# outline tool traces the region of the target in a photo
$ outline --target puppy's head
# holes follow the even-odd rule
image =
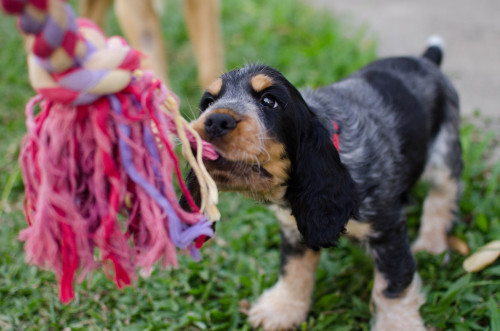
[[[201,115],[191,126],[206,140],[213,144],[220,156],[217,161],[206,161],[207,168],[221,190],[238,191],[262,201],[289,205],[306,244],[313,248],[333,246],[348,220],[356,212],[357,198],[354,183],[342,163],[334,146],[328,129],[309,108],[296,88],[285,79],[281,73],[267,66],[254,65],[226,73],[218,79],[205,91],[200,104]]]
[[[202,97],[200,104],[201,113],[199,118],[192,123],[192,127],[198,132],[203,139],[212,143],[220,156],[218,160],[206,162],[207,168],[221,190],[232,191],[239,191],[250,195],[259,200],[276,202],[282,199],[286,190],[286,183],[289,176],[290,162],[281,136],[280,127],[286,102],[291,99],[287,89],[282,86],[282,78],[279,73],[269,68],[261,66],[252,66],[225,74],[210,85]]]

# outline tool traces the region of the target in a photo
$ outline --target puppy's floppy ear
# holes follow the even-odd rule
[[[295,130],[295,134],[289,133],[294,138],[286,144],[291,163],[290,179],[285,197],[289,201],[293,215],[296,219],[297,225],[306,245],[314,249],[336,245],[339,235],[345,231],[345,226],[351,217],[357,218],[358,206],[358,195],[354,182],[345,166],[341,163],[339,155],[333,143],[330,133],[320,122],[317,116],[310,110],[301,96],[294,96],[294,116],[291,125]]]

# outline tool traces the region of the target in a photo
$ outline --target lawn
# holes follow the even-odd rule
[[[142,279],[121,291],[99,271],[92,278],[76,286],[77,299],[69,305],[62,305],[58,299],[57,283],[53,274],[25,264],[22,244],[17,239],[18,232],[26,226],[22,210],[23,187],[17,162],[19,142],[24,132],[24,104],[34,94],[28,83],[22,43],[12,19],[0,14],[0,178],[0,330],[64,329],[79,330],[250,330],[239,305],[257,300],[260,293],[277,280],[279,268],[279,227],[272,213],[263,206],[233,194],[222,194],[220,205],[223,220],[218,224],[216,238],[207,243],[202,250],[203,260],[196,263],[182,256],[177,270],[155,270],[149,279]],[[226,62],[228,70],[252,62],[261,62],[277,67],[297,86],[319,86],[340,79],[375,58],[375,45],[361,30],[340,24],[326,13],[318,12],[294,0],[223,1],[222,11]],[[416,257],[428,299],[421,311],[427,324],[437,330],[500,330],[500,263],[496,263],[478,273],[468,274],[462,269],[463,256],[454,252],[436,256],[420,253]],[[363,248],[344,238],[336,249],[325,250],[320,261],[312,310],[302,330],[368,330],[370,318],[369,300],[372,283],[373,267]],[[464,121],[462,132],[465,166],[463,176],[464,190],[457,221],[452,233],[467,243],[473,251],[488,241],[500,238],[500,165],[490,166],[485,161],[492,148],[499,145],[492,133],[485,132]],[[181,97],[183,113],[191,120],[196,112],[201,92],[197,85],[196,68],[180,13],[181,0],[169,1],[163,20],[164,36],[168,43],[172,88]],[[414,202],[407,210],[411,238],[415,238],[426,186],[422,184],[415,189]],[[111,14],[109,32],[114,34],[120,33]]]

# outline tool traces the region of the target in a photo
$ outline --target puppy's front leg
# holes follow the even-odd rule
[[[421,290],[421,281],[416,269],[416,265],[409,247],[405,222],[401,221],[392,226],[381,230],[369,240],[370,251],[375,261],[375,277],[372,292],[372,301],[375,307],[375,317],[372,331],[404,331],[408,330],[417,331],[422,331],[426,330],[419,311],[421,306],[425,301],[425,297]]]
[[[261,326],[265,331],[276,330],[286,330],[297,326],[305,320],[311,304],[311,296],[314,289],[315,273],[321,252],[312,250],[303,245],[294,219],[289,210],[276,209],[276,214],[281,226],[282,241],[281,246],[281,270],[278,282],[272,287],[264,292],[252,307],[249,314],[249,321],[254,328]]]

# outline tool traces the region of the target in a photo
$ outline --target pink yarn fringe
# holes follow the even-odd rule
[[[194,225],[203,218],[195,204],[191,203],[192,212],[185,211],[179,206],[173,186],[172,172],[176,172],[182,191],[186,190],[167,134],[175,131],[172,120],[168,115],[158,109],[167,92],[158,82],[153,81],[147,74],[116,95],[122,104],[123,115],[114,113],[107,98],[102,98],[92,105],[71,107],[43,100],[39,95],[29,102],[26,109],[28,131],[22,143],[20,158],[26,192],[25,209],[30,226],[20,233],[20,239],[24,241],[26,254],[29,261],[42,267],[54,270],[60,281],[60,297],[63,302],[69,302],[74,298],[73,285],[75,277],[81,282],[92,270],[104,265],[110,277],[114,276],[118,287],[129,284],[136,278],[135,270],[139,267],[149,270],[159,260],[162,267],[177,266],[176,249],[171,239],[168,220],[170,216],[157,204],[145,190],[129,178],[120,160],[118,141],[122,138],[133,152],[133,165],[140,175],[164,193],[176,214],[185,224]],[[159,133],[153,134],[159,158],[152,156],[145,145],[146,131]],[[204,156],[215,159],[217,155],[209,144],[204,143]],[[129,137],[123,135],[118,128],[120,124],[127,124],[132,131]],[[94,252],[95,247],[99,249],[101,257],[96,260]],[[38,114],[34,115],[37,103],[41,108]],[[109,269],[109,265],[114,266],[114,271]],[[141,106],[134,103],[134,97]],[[153,130],[152,122],[158,130]]]

